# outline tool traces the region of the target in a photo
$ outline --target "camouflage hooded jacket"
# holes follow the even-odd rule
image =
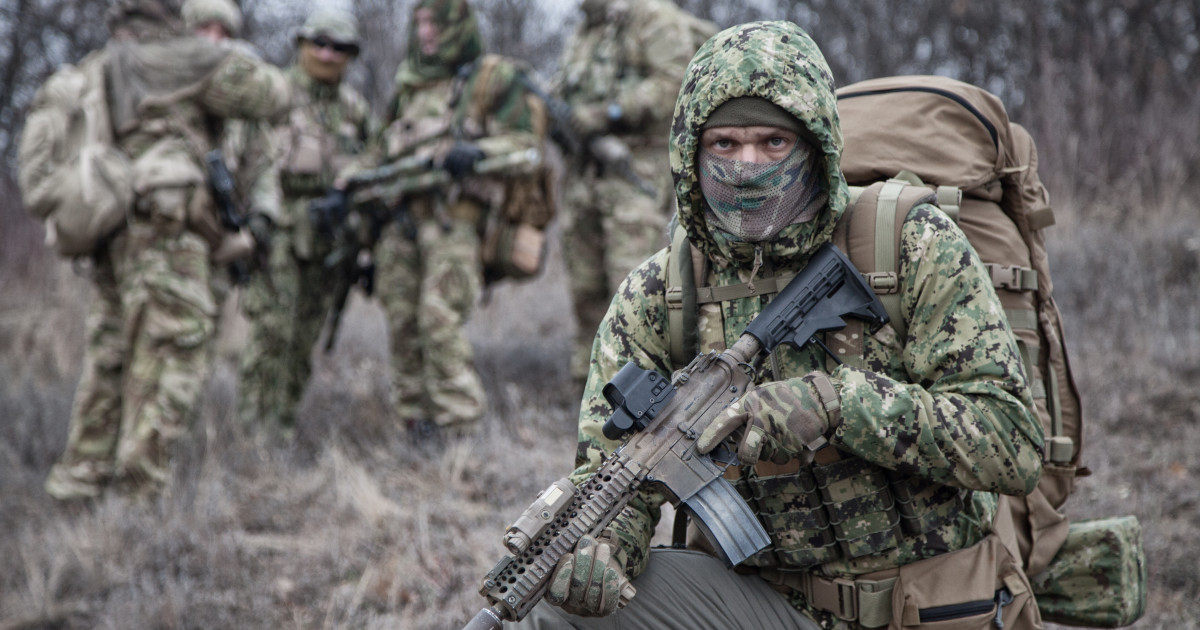
[[[916,207],[904,224],[900,268],[902,308],[908,321],[907,338],[899,339],[889,324],[865,340],[861,368],[843,364],[830,372],[820,350],[779,348],[755,377],[756,384],[800,377],[814,370],[828,371],[841,398],[843,423],[829,440],[842,456],[949,491],[962,499],[962,509],[934,530],[901,538],[898,549],[872,556],[828,561],[818,567],[828,575],[852,576],[896,566],[975,543],[990,530],[998,493],[1025,494],[1034,488],[1041,470],[1042,429],[1035,418],[1017,347],[986,272],[960,230],[935,207],[924,205]],[[710,39],[691,60],[675,111],[669,151],[681,221],[691,242],[711,261],[707,284],[724,285],[749,281],[756,257],[773,273],[796,272],[819,245],[829,240],[849,201],[839,165],[842,144],[831,73],[814,42],[799,27],[787,22],[760,22],[731,28]],[[791,225],[765,243],[744,243],[709,227],[696,169],[700,127],[721,103],[740,96],[762,96],[793,114],[807,130],[808,140],[820,148],[828,203],[811,222]],[[610,409],[600,390],[627,361],[667,375],[680,366],[671,365],[665,287],[667,253],[664,249],[632,272],[621,285],[598,332],[581,410],[575,480],[579,481],[619,444],[605,439],[601,429]],[[626,569],[634,577],[642,572],[663,497],[645,490],[612,525]],[[730,346],[769,300],[756,296],[719,303],[700,317],[701,339],[722,338]],[[766,499],[753,506],[772,537],[775,552],[787,541],[786,501]],[[815,565],[797,566],[780,554],[775,563],[783,570],[816,570]],[[755,472],[748,466],[740,471],[743,480]]]

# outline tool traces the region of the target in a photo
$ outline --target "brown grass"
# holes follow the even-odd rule
[[[492,406],[479,435],[441,448],[409,444],[388,409],[383,316],[375,304],[356,298],[332,356],[316,355],[317,371],[305,399],[295,441],[285,442],[270,432],[237,426],[232,419],[237,383],[230,364],[238,344],[239,322],[230,321],[192,433],[176,454],[170,491],[150,503],[110,495],[85,506],[61,506],[43,495],[41,482],[65,440],[65,426],[81,353],[87,285],[65,266],[33,265],[29,273],[0,276],[0,620],[0,630],[59,628],[458,628],[484,603],[477,593],[479,580],[501,555],[500,533],[543,487],[572,468],[577,397],[566,376],[570,329],[561,262],[557,257],[547,275],[535,282],[499,288],[469,326]],[[1067,506],[1076,517],[1133,513],[1143,524],[1151,578],[1150,607],[1136,628],[1200,628],[1200,583],[1191,543],[1200,519],[1200,382],[1200,220],[1193,211],[1111,208],[1087,210],[1060,203],[1060,222],[1050,238],[1057,297],[1066,317],[1072,360],[1088,413],[1087,462],[1095,472]],[[1136,220],[1111,219],[1136,212]]]

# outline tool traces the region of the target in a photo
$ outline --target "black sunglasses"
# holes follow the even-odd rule
[[[359,47],[354,44],[339,43],[324,37],[308,40],[315,46],[319,48],[329,48],[336,52],[344,54],[354,55],[358,53]]]

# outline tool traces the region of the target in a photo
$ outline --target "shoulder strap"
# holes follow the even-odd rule
[[[862,274],[885,307],[892,325],[902,340],[907,336],[907,325],[900,304],[898,269],[903,222],[914,207],[923,203],[937,203],[937,194],[926,188],[900,179],[893,179],[863,188],[852,187],[852,204],[843,217],[846,233],[845,238],[847,255]]]
[[[666,264],[667,269],[666,298],[668,310],[668,334],[672,366],[683,367],[695,357],[699,349],[697,287],[703,283],[703,263],[697,274],[693,253],[693,248],[687,238],[686,230],[678,223],[677,217],[672,219],[670,227],[671,241]]]

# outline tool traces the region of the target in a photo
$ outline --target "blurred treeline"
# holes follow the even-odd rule
[[[758,19],[789,19],[808,29],[822,47],[840,85],[889,74],[936,73],[984,86],[1001,96],[1013,117],[1032,131],[1041,151],[1043,177],[1056,197],[1101,210],[1117,221],[1135,206],[1168,207],[1191,199],[1200,161],[1200,0],[1012,0],[1008,2],[953,0],[839,2],[835,0],[678,0],[684,7],[723,26]],[[13,186],[17,140],[24,114],[39,82],[61,63],[76,61],[107,37],[103,16],[112,0],[0,0],[0,109],[0,216],[9,227],[20,214]],[[529,60],[545,80],[552,74],[563,46],[578,17],[577,3],[560,0],[474,0],[489,50]],[[413,0],[355,0],[343,5],[354,8],[363,26],[364,47],[350,79],[380,112],[384,109],[395,68],[404,54]],[[291,62],[293,35],[310,5],[270,0],[242,0],[247,24],[244,35],[271,61],[283,65]]]

